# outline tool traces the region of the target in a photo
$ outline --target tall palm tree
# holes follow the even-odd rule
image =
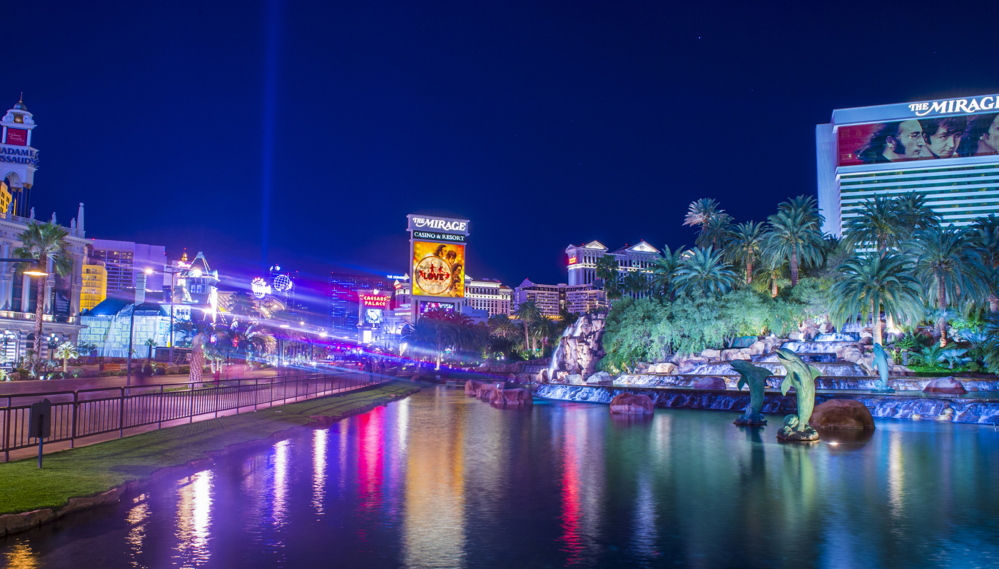
[[[808,266],[821,264],[822,253],[824,246],[817,215],[800,208],[783,208],[768,218],[769,229],[764,248],[766,255],[789,263],[791,286],[797,285],[799,278],[799,267],[803,265]]]
[[[643,272],[635,270],[627,273],[622,280],[621,286],[622,292],[637,299],[649,290],[649,278],[647,274]]]
[[[679,293],[695,296],[718,296],[727,292],[733,288],[738,280],[735,273],[728,264],[724,262],[720,252],[716,252],[711,248],[704,249],[697,247],[690,250],[690,255],[682,259],[676,272],[675,281]]]
[[[977,220],[970,230],[970,238],[972,246],[980,261],[983,274],[981,279],[986,288],[985,292],[990,312],[995,313],[999,312],[999,274],[999,219],[993,213],[988,216]]]
[[[969,301],[974,298],[975,294],[983,290],[981,276],[984,271],[981,263],[975,254],[964,231],[957,228],[934,227],[916,232],[910,244],[910,250],[915,259],[915,269],[917,277],[921,280],[926,294],[926,299],[938,309],[937,325],[941,348],[948,344],[947,331],[948,309],[962,301]]]
[[[905,241],[912,238],[915,232],[940,226],[940,217],[927,205],[925,195],[912,192],[900,195],[896,198],[895,205],[898,223],[902,230],[902,240]]]
[[[695,240],[695,245],[704,248],[711,247],[720,251],[724,249],[730,239],[732,218],[727,214],[723,213],[710,218],[701,226],[698,235]]]
[[[63,276],[70,273],[73,268],[73,259],[66,239],[68,232],[60,226],[50,223],[35,223],[31,224],[16,237],[23,244],[12,252],[15,257],[36,260],[40,270],[46,270],[50,261],[56,274]],[[37,370],[41,355],[42,326],[46,285],[45,280],[39,279],[36,283],[35,321],[32,366],[32,373]]]
[[[754,267],[761,255],[766,235],[764,224],[757,222],[745,222],[735,226],[730,233],[731,237],[725,252],[726,260],[731,263],[742,262],[745,272],[745,281],[747,285],[752,284]]]
[[[872,320],[874,343],[883,344],[880,316],[882,312],[897,322],[914,322],[921,318],[923,311],[919,282],[907,267],[909,260],[899,253],[887,252],[882,255],[856,255],[838,267],[839,277],[832,287],[830,297],[832,317],[841,323],[859,318],[864,319],[869,316]]]
[[[595,264],[595,276],[603,281],[606,294],[608,299],[613,299],[620,298],[620,284],[619,265],[617,259],[610,255],[604,255],[596,259]]]
[[[715,200],[708,198],[702,198],[691,203],[682,225],[687,226],[692,226],[703,225],[711,219],[720,215],[726,215],[723,209],[719,209],[718,204]]]
[[[787,200],[778,205],[778,211],[791,212],[800,212],[810,222],[814,223],[819,229],[825,219],[820,215],[816,198],[811,195],[801,195]]]
[[[865,201],[854,217],[847,219],[844,225],[847,244],[852,248],[865,245],[873,246],[880,254],[899,246],[904,230],[898,220],[897,201],[889,196],[876,196]]]
[[[681,246],[674,251],[667,245],[663,248],[663,258],[657,259],[651,273],[649,287],[652,293],[672,300],[674,295],[675,289],[673,282],[676,270],[680,262],[689,252]]]
[[[529,349],[535,351],[533,343],[531,341],[530,328],[544,317],[534,301],[527,301],[520,304],[514,314],[514,315],[520,322],[523,329],[524,337],[524,346],[525,350]]]

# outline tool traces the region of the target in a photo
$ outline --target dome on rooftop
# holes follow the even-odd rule
[[[18,110],[27,111],[26,105],[23,102],[23,100],[19,100],[18,103],[15,104],[13,108],[14,110]]]

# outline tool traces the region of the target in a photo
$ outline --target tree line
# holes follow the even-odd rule
[[[932,339],[945,349],[951,341],[949,330],[958,319],[965,330],[975,329],[965,336],[980,337],[984,364],[999,369],[999,343],[993,318],[999,310],[999,217],[982,217],[965,227],[945,226],[919,193],[869,198],[845,220],[843,240],[822,233],[823,220],[814,197],[800,196],[786,201],[764,222],[737,222],[712,199],[700,199],[691,204],[682,224],[698,228],[694,248],[666,249],[650,272],[633,271],[621,277],[611,256],[597,260],[597,276],[603,280],[609,298],[618,299],[608,317],[605,369],[619,371],[636,361],[649,361],[676,353],[695,353],[707,347],[720,347],[728,338],[772,333],[783,335],[806,320],[827,321],[838,328],[851,321],[871,326],[875,342],[885,344],[885,324],[912,331],[932,322]]]

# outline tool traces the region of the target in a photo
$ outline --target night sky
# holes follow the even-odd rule
[[[248,1],[244,2],[49,2],[37,0],[5,4],[0,107],[10,108],[21,92],[37,123],[32,142],[42,155],[33,197],[38,216],[67,223],[85,201],[87,236],[166,245],[171,256],[204,250],[214,267],[228,273],[259,274],[270,262],[320,276],[336,268],[407,272],[406,213],[457,215],[472,220],[468,272],[476,278],[499,278],[514,287],[527,276],[536,282],[565,282],[565,246],[597,239],[614,249],[644,239],[656,246],[692,244],[694,232],[680,225],[689,202],[712,196],[739,221],[762,220],[789,196],[815,193],[814,127],[840,108],[999,92],[999,2],[784,3],[495,1],[429,2]]]

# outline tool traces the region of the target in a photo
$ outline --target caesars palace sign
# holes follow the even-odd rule
[[[916,116],[922,117],[931,114],[942,114],[961,113],[968,114],[992,110],[999,110],[999,96],[993,95],[976,98],[965,98],[944,100],[940,101],[916,103],[907,104],[910,111],[914,112]]]

